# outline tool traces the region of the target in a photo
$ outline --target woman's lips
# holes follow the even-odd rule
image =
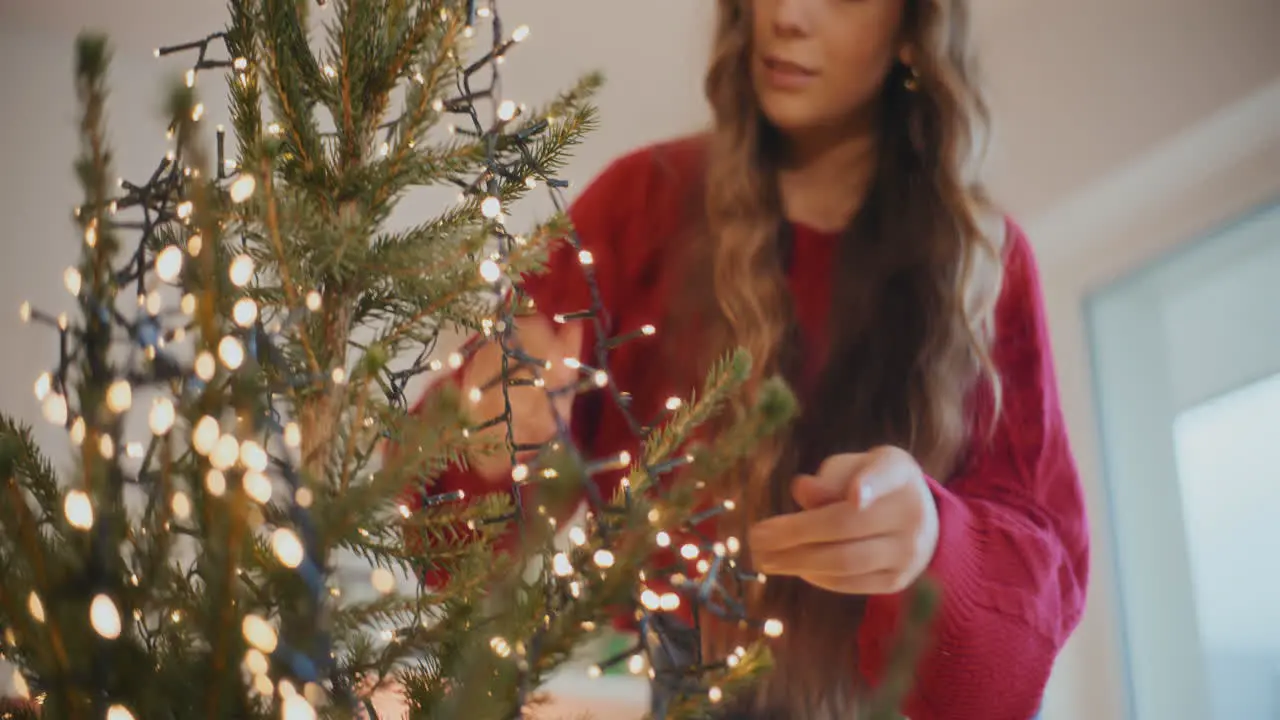
[[[773,56],[766,56],[762,59],[762,63],[767,81],[770,85],[782,90],[796,90],[801,89],[812,83],[817,76],[817,72],[802,65]]]

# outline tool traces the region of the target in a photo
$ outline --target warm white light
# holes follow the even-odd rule
[[[509,644],[504,638],[498,637],[493,637],[490,641],[490,646],[494,653],[503,658],[508,657],[511,652],[511,648]]]
[[[183,313],[187,315],[193,315],[197,308],[197,300],[194,294],[188,293],[182,297],[180,304],[180,308]]]
[[[297,535],[291,530],[284,528],[279,528],[272,534],[272,547],[275,554],[282,564],[290,568],[297,568],[301,563],[304,557],[304,549]]]
[[[487,282],[492,283],[496,282],[501,278],[502,274],[501,269],[497,263],[491,259],[486,259],[481,263],[479,268],[481,277]]]
[[[501,202],[497,197],[489,196],[484,199],[481,204],[481,212],[484,217],[490,219],[496,218],[501,212]]]
[[[37,400],[42,401],[46,398],[51,391],[52,385],[52,378],[50,372],[44,372],[36,380],[33,387],[34,393]]]
[[[243,363],[245,354],[243,345],[236,337],[228,335],[223,337],[218,346],[218,353],[219,357],[225,366],[232,370],[238,369]]]
[[[175,421],[175,409],[171,401],[166,397],[161,396],[153,400],[148,420],[151,431],[157,435],[163,435],[171,429]]]
[[[323,71],[326,76],[330,78],[334,78],[338,75],[336,69],[331,66],[326,64],[323,68]]]
[[[154,264],[156,272],[161,280],[168,283],[173,283],[178,279],[183,265],[183,254],[181,249],[174,245],[169,245],[156,256]]]
[[[216,447],[220,434],[220,430],[217,420],[211,416],[205,415],[197,422],[192,432],[192,441],[194,449],[202,455],[210,455]]]
[[[674,593],[669,592],[663,594],[660,599],[660,610],[667,612],[673,612],[679,609],[680,605],[680,596]]]
[[[650,611],[656,611],[660,609],[661,605],[661,596],[651,589],[647,589],[642,592],[640,600],[643,606]]]
[[[163,307],[163,298],[157,290],[152,290],[145,296],[145,306],[148,313],[154,316],[159,314]]]
[[[588,668],[588,676],[592,678],[597,678],[601,677],[602,673],[602,668],[598,665],[593,665]]]
[[[239,444],[235,437],[229,433],[221,435],[209,457],[210,463],[214,468],[225,471],[234,465],[239,455]]]
[[[193,203],[190,201],[184,201],[177,206],[177,214],[180,219],[186,219],[193,213]]]
[[[682,406],[683,402],[681,398],[673,396],[669,398],[666,402],[666,408],[671,411],[674,411],[678,409]]]
[[[136,720],[135,716],[123,705],[116,704],[109,707],[106,714],[106,720]]]
[[[512,40],[516,42],[521,42],[528,38],[530,33],[530,29],[528,25],[521,25],[515,29],[512,35]]]
[[[316,720],[317,716],[316,712],[311,704],[302,695],[292,694],[283,698],[282,709],[282,720]]]
[[[42,413],[46,420],[55,425],[65,425],[68,415],[68,409],[65,397],[59,393],[52,393],[47,396],[42,404]]]
[[[171,509],[175,517],[181,520],[187,519],[190,515],[192,508],[190,499],[184,492],[176,491],[171,500]]]
[[[565,553],[557,553],[553,558],[553,569],[557,576],[563,577],[567,577],[573,574],[574,569],[568,557]]]
[[[237,70],[244,71],[248,66],[248,62],[246,58],[242,57],[237,57],[233,63],[233,67]]]
[[[235,323],[241,327],[247,328],[251,326],[257,318],[258,312],[258,307],[255,301],[250,298],[242,298],[237,301],[233,307],[232,315]]]
[[[569,540],[576,546],[581,546],[585,544],[587,540],[586,534],[582,527],[574,525],[569,531]]]
[[[639,674],[643,672],[645,667],[645,660],[642,654],[637,653],[631,656],[628,661],[628,667],[630,672],[634,674]]]
[[[588,250],[583,249],[579,252],[578,256],[580,264],[585,265],[592,265],[594,261],[592,253]]]
[[[119,637],[122,628],[119,610],[113,600],[105,594],[98,594],[93,598],[90,608],[90,618],[92,627],[101,636],[109,640],[113,640]]]
[[[205,111],[205,107],[203,103],[198,103],[193,107],[191,115],[192,120],[198,122],[203,116]]]
[[[64,501],[64,514],[69,524],[80,530],[88,530],[92,528],[94,521],[94,516],[92,504],[87,494],[79,489],[69,491]]]
[[[712,703],[719,703],[723,698],[723,693],[720,687],[714,686],[709,689],[708,696]]]
[[[593,558],[598,567],[605,568],[609,568],[614,564],[615,560],[613,553],[606,549],[601,549],[596,551]]]
[[[505,100],[498,106],[497,114],[500,120],[505,121],[510,121],[515,117],[517,106],[512,100]]]
[[[78,269],[74,267],[68,267],[64,272],[64,284],[69,293],[74,296],[78,296],[82,288],[82,277]]]
[[[107,391],[106,398],[106,402],[109,409],[115,413],[121,413],[126,411],[131,407],[132,401],[132,389],[130,383],[126,380],[117,380],[110,385]]]
[[[698,560],[696,564],[696,569],[698,573],[702,574],[706,574],[710,567],[710,563],[704,558]]]
[[[22,699],[30,699],[30,692],[29,687],[24,677],[19,669],[15,668],[12,673],[12,680],[11,685],[16,696]]]
[[[597,387],[603,388],[609,384],[609,375],[603,370],[597,370],[593,375],[593,381]]]
[[[226,479],[222,472],[215,469],[211,469],[206,473],[205,480],[205,487],[212,496],[216,497],[220,497],[226,492]]]
[[[196,358],[194,365],[195,372],[200,379],[207,382],[213,378],[216,372],[216,361],[213,355],[207,351],[202,351]]]
[[[30,321],[32,314],[32,308],[30,302],[25,301],[20,304],[19,313],[20,321],[25,324]]]
[[[196,73],[195,69],[188,69],[185,73],[185,83],[188,88],[193,87],[195,83]]]
[[[308,487],[299,487],[295,493],[295,502],[301,507],[306,508],[310,507],[313,501],[313,493]]]
[[[110,459],[114,456],[114,439],[109,435],[102,435],[99,439],[99,452],[103,458]]]
[[[322,298],[319,292],[313,290],[308,293],[306,299],[306,305],[309,311],[316,312],[321,308],[322,302]]]
[[[269,664],[265,655],[257,649],[252,648],[245,652],[244,664],[251,674],[255,676],[265,674],[269,668]]]
[[[681,549],[681,554],[685,559],[692,560],[698,557],[699,551],[698,546],[691,544],[685,544]]]
[[[242,287],[248,283],[252,278],[254,270],[254,263],[251,257],[246,254],[240,254],[235,257],[232,262],[229,269],[229,276],[233,284],[238,287]]]
[[[765,622],[763,629],[765,634],[770,637],[777,638],[783,634],[783,623],[777,619],[770,619]]]
[[[254,471],[249,471],[244,474],[242,481],[243,488],[248,496],[260,504],[265,504],[270,501],[273,490],[272,484],[268,477],[262,473]]]
[[[44,607],[39,595],[33,591],[29,594],[27,606],[29,612],[36,621],[40,623],[44,622],[46,618]]]
[[[301,442],[301,433],[299,425],[295,422],[288,422],[284,429],[284,438],[287,446],[297,448]]]
[[[384,595],[392,592],[395,587],[395,579],[393,574],[385,568],[378,567],[374,569],[371,575],[371,583],[376,591]]]
[[[245,467],[251,470],[262,472],[266,470],[269,460],[268,455],[261,445],[252,440],[245,440],[239,447],[240,461]]]
[[[726,546],[730,554],[737,554],[741,548],[740,542],[737,537],[729,536],[726,541]]]
[[[670,535],[664,531],[660,531],[655,535],[656,544],[660,547],[665,548],[670,546],[671,542]]]
[[[247,642],[262,652],[268,654],[272,653],[277,646],[278,640],[275,629],[265,620],[259,616],[250,614],[246,616],[242,622],[242,632]]]
[[[246,174],[242,174],[235,179],[230,186],[229,191],[230,196],[233,202],[238,203],[244,202],[252,196],[256,188],[256,181],[253,175]]]
[[[83,442],[86,430],[86,425],[83,418],[76,418],[71,427],[69,434],[69,438],[74,446],[79,447]]]

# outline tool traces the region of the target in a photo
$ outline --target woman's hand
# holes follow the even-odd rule
[[[755,569],[766,574],[797,576],[818,587],[845,594],[887,594],[903,590],[923,572],[931,560],[938,541],[939,525],[936,507],[920,466],[906,451],[893,447],[881,447],[869,452],[835,455],[825,460],[816,475],[798,475],[791,490],[802,511],[765,520],[752,527],[749,539]]]
[[[549,366],[538,372],[546,388],[520,385],[508,388],[514,441],[520,445],[546,443],[557,431],[547,390],[564,387],[578,380],[579,370],[565,361],[579,359],[585,325],[580,321],[557,325],[540,315],[516,319],[519,346],[526,355],[549,362]],[[503,414],[505,405],[501,382],[486,386],[501,374],[502,351],[497,342],[489,342],[473,356],[462,376],[462,388],[471,417],[479,424]],[[468,454],[469,466],[487,480],[498,482],[512,470],[509,454],[505,451]],[[572,393],[564,393],[554,398],[555,410],[564,421],[569,422],[574,397]],[[476,434],[479,438],[500,441],[506,434],[506,423],[499,423]],[[518,369],[513,360],[509,370],[511,378],[533,377],[528,370]]]

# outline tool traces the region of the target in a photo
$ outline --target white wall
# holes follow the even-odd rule
[[[1113,490],[1103,480],[1095,397],[1098,389],[1090,375],[1091,353],[1083,310],[1085,298],[1094,290],[1191,241],[1199,239],[1280,196],[1280,82],[1222,110],[1206,122],[1174,138],[1123,171],[1066,200],[1057,211],[1029,221],[1028,230],[1044,250],[1046,295],[1065,410],[1076,454],[1085,481],[1094,530],[1094,571],[1086,617],[1057,667],[1046,705],[1046,718],[1125,718],[1129,702],[1123,653],[1124,631],[1119,621],[1122,603],[1115,577],[1114,517],[1109,497]],[[1158,612],[1187,598],[1171,597],[1144,609]]]

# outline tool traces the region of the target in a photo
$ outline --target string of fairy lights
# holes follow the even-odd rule
[[[616,337],[596,279],[594,258],[574,231],[567,235],[589,289],[589,306],[554,320],[590,322],[596,339],[589,363],[569,358],[580,379],[563,387],[550,387],[541,378],[547,362],[523,351],[516,329],[515,304],[527,299],[506,281],[504,271],[522,240],[507,231],[499,188],[504,179],[544,185],[557,211],[566,211],[565,181],[553,176],[536,158],[530,144],[556,120],[546,117],[512,130],[527,110],[502,96],[500,67],[510,49],[530,34],[527,25],[506,34],[495,0],[467,2],[467,37],[487,22],[492,37],[485,55],[459,69],[457,96],[436,108],[464,119],[454,130],[486,145],[485,171],[470,180],[456,180],[464,195],[477,199],[497,249],[477,270],[499,299],[514,291],[513,301],[501,301],[483,339],[501,346],[504,411],[477,428],[505,423],[515,511],[482,522],[513,524],[522,535],[532,515],[523,505],[522,487],[551,470],[519,462],[517,457],[555,445],[582,469],[588,521],[619,512],[601,493],[593,477],[633,466],[631,454],[585,459],[574,442],[566,419],[550,404],[558,431],[549,443],[522,446],[514,439],[510,388],[532,383],[554,400],[588,390],[608,393],[641,445],[650,429],[633,414],[629,396],[614,382],[609,357],[619,345],[656,334],[652,325]],[[108,386],[105,404],[117,416],[129,410],[136,390],[174,385],[196,392],[222,373],[236,373],[248,359],[287,370],[276,341],[303,319],[298,315],[267,321],[247,294],[232,306],[234,329],[219,339],[215,352],[203,351],[185,363],[165,349],[181,341],[198,299],[186,293],[176,314],[164,306],[161,288],[180,285],[184,264],[201,253],[203,238],[192,230],[193,205],[186,195],[193,170],[184,163],[181,140],[144,183],[120,182],[122,194],[110,203],[111,230],[138,232],[138,248],[112,278],[118,288],[132,284],[138,299],[136,317],[125,317],[108,298],[92,298],[74,267],[64,275],[64,284],[88,312],[101,314],[144,358]],[[273,529],[269,545],[282,564],[297,571],[307,585],[318,640],[306,652],[289,646],[266,617],[246,614],[240,630],[250,647],[244,661],[257,691],[267,698],[278,692],[286,718],[315,717],[307,688],[327,678],[338,701],[354,705],[355,694],[339,680],[322,609],[330,596],[318,557],[310,494],[286,455],[300,444],[300,429],[270,405],[265,415],[254,418],[255,436],[242,439],[209,414],[193,422],[190,445],[208,464],[203,491],[218,498],[238,478],[246,495],[263,507],[273,498],[273,475],[287,487],[286,516],[292,526]],[[680,557],[695,564],[700,577],[689,578],[674,569],[660,570],[676,592],[657,593],[638,577],[633,596],[640,632],[636,645],[591,667],[592,677],[624,662],[633,673],[647,672],[658,693],[701,694],[718,703],[724,691],[700,681],[708,672],[734,665],[743,654],[706,661],[699,650],[686,663],[659,617],[691,602],[696,631],[703,611],[734,623],[751,622],[772,638],[782,633],[780,621],[751,619],[730,586],[763,579],[740,565],[736,538],[719,541],[697,531],[703,522],[734,507],[729,500],[689,518],[677,532],[692,539],[679,548]],[[60,336],[57,370],[41,375],[34,386],[46,420],[65,427],[78,445],[86,436],[86,419],[69,403],[73,367],[83,357],[82,330],[65,315],[52,316],[23,303],[21,319],[53,326]],[[609,525],[596,522],[599,546],[586,563],[575,563],[570,553],[548,551],[559,601],[533,637],[514,642],[494,637],[494,653],[523,653],[521,668],[537,667],[541,635],[551,627],[550,619],[581,596],[581,573],[608,571],[615,559]],[[461,367],[474,344],[442,361],[433,357],[439,335],[431,334],[408,369],[385,372],[388,399],[404,408],[408,383],[423,373]],[[202,39],[156,50],[156,57],[196,53],[185,80],[192,87],[199,72],[224,68],[241,75],[251,68],[244,57],[211,58],[211,47],[227,43],[227,33],[214,33]],[[216,185],[234,203],[246,202],[258,191],[257,180],[225,155],[225,130],[216,129]],[[104,578],[90,608],[91,625],[104,639],[118,638],[123,626],[121,610]],[[68,491],[63,509],[71,526],[87,532],[94,527],[94,506],[84,490]],[[147,424],[157,440],[172,432],[179,415],[173,401],[162,395],[153,400]],[[126,442],[125,456],[144,459],[137,477],[123,478],[155,493],[154,451]],[[256,275],[252,257],[246,253],[234,256],[224,270],[235,288],[248,288]],[[638,468],[654,479],[678,470],[693,459],[681,453]],[[100,454],[118,467],[119,428],[98,433]],[[534,689],[532,672],[522,672],[510,716],[518,717]],[[191,514],[191,498],[179,490],[172,493],[166,505],[177,523]],[[424,493],[419,504],[425,508],[463,499],[461,492]],[[293,377],[291,383],[343,383],[345,371],[340,367],[320,377]],[[162,233],[181,228],[186,242],[153,249]],[[131,710],[116,704],[106,709],[110,720],[132,720]],[[584,528],[571,527],[568,539],[578,548],[589,542]],[[45,613],[41,598],[32,592],[27,608],[40,621]],[[666,530],[653,533],[655,547],[670,548],[675,541]],[[92,249],[102,228],[86,222],[84,242]],[[313,291],[304,298],[307,311],[320,311],[320,294]],[[271,665],[288,668],[288,676],[273,682],[267,672]],[[516,367],[532,368],[532,381],[513,378]],[[623,512],[630,510],[633,497],[624,479]],[[519,161],[504,161],[501,149],[513,147]],[[128,210],[142,215],[136,222],[117,217]],[[205,108],[196,104],[191,119],[198,122]],[[492,105],[487,118],[482,118],[481,103]],[[390,586],[374,574],[375,586]],[[680,408],[674,398],[666,409]]]

